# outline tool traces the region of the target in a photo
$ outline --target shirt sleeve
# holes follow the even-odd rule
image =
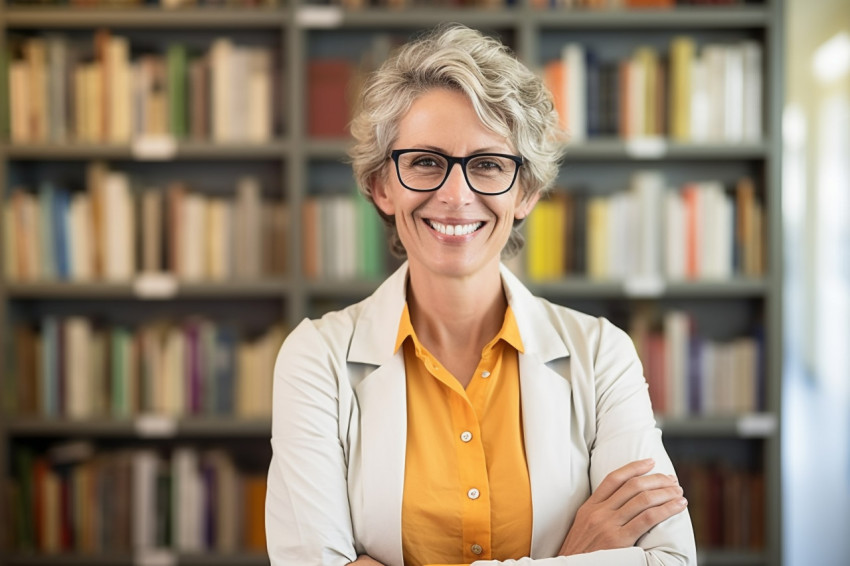
[[[356,558],[348,499],[345,460],[342,444],[339,439],[338,388],[332,366],[330,353],[321,336],[310,321],[304,321],[290,335],[281,347],[274,369],[272,433],[272,458],[269,471],[265,513],[267,546],[271,564],[275,566],[344,566]]]

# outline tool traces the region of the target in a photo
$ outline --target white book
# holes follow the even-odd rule
[[[630,58],[627,63],[628,81],[629,85],[628,90],[628,98],[626,102],[628,109],[628,131],[631,132],[632,137],[639,137],[645,134],[646,114],[646,86],[647,78],[643,65],[636,58]]]
[[[743,116],[744,104],[744,65],[742,48],[738,45],[729,45],[724,48],[725,55],[724,70],[725,74],[724,79],[724,142],[740,143],[744,139],[743,130],[744,120]]]
[[[147,449],[140,449],[132,453],[132,528],[132,546],[134,551],[150,550],[156,547],[156,529],[157,513],[156,500],[157,478],[159,463],[158,457],[155,451]]]
[[[233,74],[233,53],[235,49],[230,38],[220,37],[213,42],[210,52],[210,59],[212,123],[212,140],[219,143],[232,141],[231,111],[232,109],[231,94],[234,89]]]
[[[248,139],[253,142],[268,142],[272,137],[272,80],[273,76],[271,60],[271,53],[266,48],[250,48],[249,52],[248,101]]]
[[[689,411],[689,402],[690,386],[688,373],[689,351],[689,318],[686,312],[680,311],[669,311],[664,315],[663,324],[663,329],[666,346],[665,353],[666,358],[665,363],[667,370],[667,392],[666,405],[670,416],[679,417],[685,416]]]
[[[68,64],[67,39],[63,36],[52,34],[46,37],[47,45],[48,69],[48,81],[50,140],[57,142],[63,142],[67,140],[68,130],[68,103],[69,99],[67,78],[68,74]]]
[[[71,279],[75,281],[88,281],[92,279],[94,274],[93,225],[90,196],[85,193],[76,193],[72,195],[69,211],[70,243],[70,267]]]
[[[250,90],[251,62],[250,48],[234,47],[230,55],[230,65],[229,70],[231,83],[228,98],[229,103],[228,110],[229,114],[228,135],[224,141],[235,142],[244,142],[249,138],[250,116],[250,107],[251,101],[249,97]]]
[[[335,247],[337,251],[337,263],[339,267],[338,277],[345,279],[350,279],[356,277],[358,269],[357,260],[358,244],[360,240],[357,225],[357,211],[354,199],[350,196],[345,195],[338,198],[337,205],[338,224],[337,237]]]
[[[763,62],[761,45],[754,41],[746,41],[741,44],[743,59],[743,140],[752,142],[761,140],[763,135],[762,129],[763,105]]]
[[[733,262],[735,220],[734,215],[734,206],[732,197],[724,191],[721,190],[719,203],[720,213],[719,225],[717,230],[718,248],[718,271],[717,275],[721,279],[727,280],[732,278],[734,269],[734,260]]]
[[[632,274],[641,279],[656,280],[661,279],[662,271],[661,251],[662,239],[662,219],[661,215],[662,199],[664,188],[664,178],[662,172],[645,170],[635,173],[632,178],[632,189],[635,199],[637,210],[636,218],[637,224],[634,234],[639,250],[636,256],[636,269]]]
[[[587,139],[586,90],[586,60],[584,48],[578,43],[567,43],[562,50],[562,59],[566,64],[566,87],[565,92],[567,97],[569,138],[572,142],[581,142]]]
[[[92,372],[91,348],[92,330],[90,320],[76,315],[65,319],[62,325],[65,343],[64,367],[66,392],[65,397],[65,412],[70,419],[83,419],[92,417],[91,388],[90,384]]]
[[[132,132],[132,115],[133,81],[129,56],[129,44],[127,38],[118,36],[110,36],[107,48],[107,61],[110,84],[109,100],[107,101],[109,114],[109,125],[108,140],[113,143],[127,143],[130,139]]]
[[[726,50],[723,45],[715,44],[708,44],[702,49],[706,67],[706,79],[708,98],[708,113],[709,141],[716,142],[721,142],[725,140],[725,111],[726,99],[725,78]]]
[[[680,193],[675,190],[668,190],[664,195],[665,217],[664,235],[665,255],[665,277],[672,281],[679,281],[685,279],[685,260],[686,256],[685,241],[685,214],[684,207]]]
[[[707,67],[704,56],[693,58],[691,69],[690,130],[690,142],[706,142],[710,137],[710,102],[709,97]]]
[[[194,192],[187,192],[184,198],[182,212],[182,222],[178,229],[182,231],[180,241],[182,248],[179,254],[181,264],[178,272],[181,278],[190,281],[198,281],[204,279],[207,274],[205,260],[208,255],[203,252],[207,241],[206,222],[206,204],[204,195]]]
[[[103,198],[104,206],[103,215],[105,246],[104,276],[107,280],[116,281],[127,281],[134,275],[136,262],[135,239],[135,226],[134,207],[127,174],[111,171],[105,175],[103,191]]]

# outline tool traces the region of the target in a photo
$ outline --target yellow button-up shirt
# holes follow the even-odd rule
[[[523,348],[513,311],[508,306],[500,332],[483,350],[472,380],[466,389],[420,343],[413,329],[408,309],[404,307],[395,348],[404,347],[407,393],[407,441],[402,512],[402,544],[405,565],[468,564],[476,560],[521,558],[530,554],[532,526],[532,500],[524,447],[521,414],[518,357]]]

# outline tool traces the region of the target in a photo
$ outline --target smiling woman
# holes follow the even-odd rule
[[[408,260],[371,297],[344,310],[302,322],[283,344],[275,366],[272,458],[266,505],[267,538],[272,565],[345,565],[352,562],[390,566],[512,561],[529,566],[695,564],[693,532],[683,496],[655,425],[640,363],[628,336],[608,322],[535,298],[500,262],[523,245],[517,228],[554,180],[562,150],[553,104],[541,81],[496,41],[462,26],[446,26],[402,48],[370,78],[351,129],[357,141],[351,157],[361,191],[373,203],[393,235],[393,249]]]

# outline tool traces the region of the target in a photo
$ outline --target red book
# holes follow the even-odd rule
[[[322,138],[339,138],[348,136],[348,124],[351,118],[350,102],[348,94],[349,86],[353,77],[353,65],[350,61],[343,59],[321,59],[308,62],[308,90],[307,95],[308,117],[308,133],[311,137]]]

